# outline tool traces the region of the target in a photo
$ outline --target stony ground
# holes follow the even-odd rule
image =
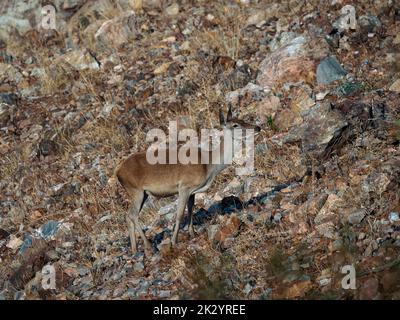
[[[297,0],[273,1],[174,1],[146,0],[140,1],[84,0],[54,1],[56,11],[55,30],[45,30],[40,26],[42,0],[31,1],[27,4],[10,0],[0,6],[0,247],[0,298],[5,299],[282,299],[400,299],[400,293],[400,106],[400,3],[396,1]],[[126,155],[146,148],[145,135],[152,128],[168,129],[168,120],[177,120],[181,128],[209,128],[218,124],[218,111],[231,103],[236,116],[263,127],[256,139],[255,172],[249,176],[236,176],[234,168],[226,169],[216,180],[208,192],[197,196],[195,207],[196,236],[191,240],[185,225],[180,234],[180,243],[172,249],[169,244],[177,198],[148,201],[140,217],[157,252],[151,257],[130,253],[125,214],[130,202],[126,194],[112,176],[114,168]],[[356,273],[356,289],[342,289],[342,267],[353,265]],[[42,269],[51,264],[56,271],[56,289],[44,290]],[[341,10],[347,5],[351,6],[346,17]]]

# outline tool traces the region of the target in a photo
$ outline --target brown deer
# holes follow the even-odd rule
[[[172,164],[168,164],[168,158],[166,164],[151,164],[147,161],[146,152],[136,153],[125,159],[115,170],[116,177],[127,192],[132,200],[132,204],[127,214],[127,220],[131,244],[132,253],[137,253],[137,246],[135,229],[138,231],[144,243],[145,251],[151,252],[151,244],[146,238],[139,220],[139,214],[149,194],[158,197],[166,197],[178,194],[178,205],[174,230],[171,243],[173,246],[177,243],[179,227],[183,217],[186,204],[188,209],[189,225],[189,235],[194,238],[193,219],[192,212],[196,193],[205,192],[219,173],[231,163],[230,161],[218,162],[218,159],[213,159],[214,155],[213,151],[205,151],[199,148],[200,153],[205,152],[209,153],[208,164],[202,164],[199,160],[198,164],[191,163],[185,164],[180,163]],[[220,113],[220,122],[221,128],[231,130],[232,133],[234,129],[253,129],[257,132],[260,132],[260,127],[248,124],[241,120],[233,118],[231,108],[229,109],[226,120],[222,111]],[[220,154],[224,155],[224,138],[220,143]]]

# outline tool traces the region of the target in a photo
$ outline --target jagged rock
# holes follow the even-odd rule
[[[270,120],[268,119],[274,119],[277,113],[281,108],[281,103],[279,97],[276,96],[272,94],[269,94],[259,102],[256,106],[256,114],[258,115],[261,124],[266,123]]]
[[[40,141],[39,145],[39,149],[38,151],[40,155],[47,156],[56,152],[58,147],[57,146],[56,142],[55,142],[52,140],[44,139]]]
[[[256,78],[256,71],[249,66],[244,64],[237,67],[233,70],[229,72],[225,72],[218,74],[219,86],[227,90],[235,90],[241,88],[245,86]]]
[[[321,61],[317,68],[317,80],[318,84],[328,84],[332,82],[340,79],[344,77],[347,73],[339,63],[336,58],[337,57],[331,56],[329,56]]]
[[[333,24],[333,27],[337,29],[340,32],[346,31],[350,29],[354,30],[357,28],[356,11],[355,7],[351,5],[345,5],[341,10],[341,14],[338,18]]]
[[[276,35],[269,44],[269,47],[271,51],[272,53],[283,46],[287,45],[291,41],[298,36],[296,33],[292,32],[281,32],[281,33]]]
[[[22,245],[23,241],[23,240],[17,237],[13,236],[12,236],[10,240],[8,242],[6,246],[12,250],[14,250],[18,248]]]
[[[292,299],[304,296],[307,291],[311,289],[312,285],[311,281],[309,280],[305,280],[307,281],[303,281],[296,283],[286,290],[285,295],[286,298],[288,299]]]
[[[5,83],[10,82],[10,81],[16,84],[18,84],[22,81],[23,77],[23,75],[13,66],[8,64],[0,63],[0,81],[4,82]]]
[[[76,194],[79,193],[79,189],[80,187],[79,183],[74,182],[72,183],[64,183],[58,184],[52,187],[51,190],[51,195],[54,196],[68,196],[72,194]]]
[[[388,216],[389,221],[393,223],[394,222],[396,222],[400,220],[399,215],[399,213],[395,212],[390,212],[389,217]]]
[[[208,234],[209,238],[212,243],[217,243],[226,249],[232,243],[232,239],[238,234],[241,224],[241,220],[235,215],[231,215],[231,216],[225,219],[221,224],[217,225],[210,226]]]
[[[10,105],[16,105],[16,104],[18,100],[18,96],[14,93],[0,93],[0,103],[4,103]],[[1,118],[1,114],[0,116]]]
[[[267,20],[274,17],[275,16],[277,16],[278,12],[280,6],[276,3],[274,3],[269,5],[263,10],[252,11],[251,15],[247,18],[245,25],[247,27],[255,25],[259,27]]]
[[[400,79],[398,79],[390,86],[389,90],[392,91],[399,93],[400,93]]]
[[[178,3],[174,3],[172,4],[165,9],[165,13],[169,16],[176,16],[179,12],[179,7]]]
[[[329,194],[327,199],[323,206],[318,213],[314,220],[316,227],[317,231],[322,235],[328,238],[333,239],[337,237],[335,230],[335,225],[339,220],[341,211],[344,206],[343,200],[335,194]]]
[[[274,123],[279,130],[285,131],[291,128],[292,127],[301,125],[303,123],[303,119],[299,114],[294,111],[290,109],[283,109],[283,110],[276,114],[275,118],[274,119]]]
[[[84,4],[85,0],[64,0],[62,4],[62,9],[67,10],[75,9],[76,8]]]
[[[55,235],[59,228],[60,224],[60,223],[56,221],[51,220],[47,222],[38,230],[38,231],[42,238],[47,239],[48,239]]]
[[[0,38],[6,42],[17,33],[19,35],[23,35],[30,30],[36,26],[30,22],[38,23],[41,15],[40,8],[41,10],[41,4],[39,0],[35,0],[27,2],[13,1],[8,1],[3,4],[2,5],[0,13],[1,13],[0,20]]]
[[[99,63],[88,51],[84,50],[75,50],[67,53],[61,57],[59,59],[63,59],[77,70],[97,70],[101,67]]]
[[[378,17],[371,15],[363,15],[358,18],[358,24],[363,32],[368,33],[376,32],[377,28],[380,28],[382,25]]]
[[[268,55],[261,63],[259,67],[260,72],[257,78],[258,83],[266,90],[269,90],[278,85],[289,82],[293,83],[300,82],[309,82],[315,77],[315,60],[323,57],[329,51],[320,40],[319,42],[312,40],[307,35],[301,35],[291,40],[289,43]],[[312,46],[313,50],[309,50]]]
[[[312,92],[311,88],[306,85],[298,87],[297,87],[293,90],[291,90],[291,94],[292,98],[290,103],[290,107],[292,111],[299,115],[305,114],[311,107],[315,105],[315,101],[312,97]]]
[[[363,220],[366,215],[366,211],[365,209],[361,209],[351,213],[348,217],[348,221],[349,223],[354,225],[355,224],[359,224]]]
[[[8,125],[7,124],[10,118],[11,114],[9,106],[3,103],[1,103],[0,106],[0,127],[4,127]]]
[[[248,83],[246,86],[237,90],[229,92],[225,95],[225,99],[226,101],[234,106],[239,106],[239,108],[241,103],[245,105],[247,105],[254,101],[259,101],[265,96],[265,92],[263,88],[253,83]]]
[[[380,195],[387,190],[387,188],[391,182],[391,178],[387,174],[380,172],[372,172],[372,173],[368,175],[364,181],[363,181],[361,186],[363,191],[368,194],[372,192],[376,194],[376,195]]]
[[[97,31],[94,36],[96,41],[96,45],[100,48],[114,48],[119,46],[130,41],[134,40],[137,35],[136,18],[134,11],[129,11],[112,19],[105,21]]]
[[[313,107],[311,108],[308,114],[303,117],[303,122],[300,126],[294,127],[289,131],[287,135],[282,138],[283,143],[301,142],[303,151],[317,157],[323,156],[327,156],[338,143],[344,130],[348,124],[342,115],[342,114],[335,110],[332,110],[329,103],[318,103]]]

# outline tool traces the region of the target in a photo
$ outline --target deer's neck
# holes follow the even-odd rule
[[[229,143],[225,143],[225,140],[223,136],[218,147],[215,149],[209,152],[209,158],[210,160],[208,165],[207,166],[207,170],[209,175],[214,177],[218,174],[224,169],[228,166],[232,164],[233,152],[233,150],[229,150],[228,148],[232,149],[232,145],[230,146],[229,147]]]

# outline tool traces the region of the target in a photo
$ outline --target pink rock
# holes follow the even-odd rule
[[[328,53],[327,47],[320,41],[313,44],[311,39],[307,36],[302,35],[295,38],[286,45],[273,52],[264,59],[260,65],[259,69],[261,71],[257,79],[258,83],[267,90],[272,88],[275,86],[288,82],[310,82],[315,78],[316,61]]]

